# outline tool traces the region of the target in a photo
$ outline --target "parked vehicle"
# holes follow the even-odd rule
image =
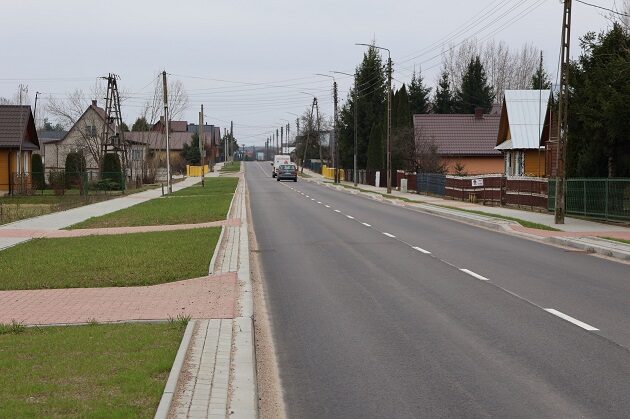
[[[288,155],[278,155],[274,156],[274,161],[270,164],[273,166],[272,177],[274,179],[277,175],[278,169],[280,165],[287,164],[291,164],[291,157]]]
[[[278,182],[285,179],[292,180],[297,183],[297,165],[290,163],[292,164],[283,164],[278,167],[278,172],[276,177]]]

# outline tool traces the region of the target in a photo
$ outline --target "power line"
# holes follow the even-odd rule
[[[576,0],[576,2],[589,6],[600,9],[622,16],[626,17],[630,17],[630,15],[622,12],[616,11],[612,9],[598,5],[590,3],[580,0]]]

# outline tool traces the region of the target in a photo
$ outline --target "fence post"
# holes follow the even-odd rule
[[[586,180],[583,180],[583,212],[585,216],[587,215],[586,210]]]
[[[605,219],[608,220],[608,210],[609,190],[609,179],[606,179],[605,182]]]

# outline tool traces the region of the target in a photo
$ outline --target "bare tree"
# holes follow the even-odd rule
[[[422,128],[415,128],[415,151],[414,149],[416,173],[437,173],[442,174],[447,172],[446,168],[439,154],[439,150],[434,138],[423,138],[422,133]]]
[[[168,96],[170,120],[174,120],[180,117],[189,105],[189,98],[183,84],[180,80],[172,80],[168,82]],[[158,77],[156,80],[155,87],[151,99],[146,102],[141,116],[145,118],[150,125],[156,124],[163,114],[164,103],[163,102],[163,90],[162,79]]]
[[[511,51],[508,45],[502,41],[490,40],[482,44],[474,39],[464,41],[459,46],[452,45],[443,53],[442,62],[444,70],[448,73],[451,86],[453,90],[460,86],[468,65],[475,56],[479,55],[489,83],[492,87],[498,101],[502,100],[503,92],[508,89],[525,89],[529,88],[532,76],[535,72],[539,63],[539,52],[530,44],[524,44],[519,51]]]

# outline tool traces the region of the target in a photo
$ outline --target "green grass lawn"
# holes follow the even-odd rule
[[[222,166],[222,167],[220,171],[222,173],[227,173],[236,172],[240,171],[241,162],[239,161],[234,161],[226,163]]]
[[[41,417],[96,417],[105,418],[142,417],[153,418],[158,405],[183,334],[183,321],[170,324],[141,324],[95,325],[64,327],[27,328],[20,333],[0,333],[0,418]]]
[[[603,236],[599,238],[602,238],[608,240],[614,241],[626,244],[630,244],[630,240],[628,240],[617,238],[610,237],[604,236]]]
[[[96,228],[153,225],[159,225],[197,223],[216,221],[226,219],[234,191],[238,182],[238,178],[209,178],[205,180],[205,186],[197,185],[183,189],[168,196],[154,199],[111,213],[98,217],[94,217],[69,227],[69,229]]]
[[[217,227],[201,229],[102,236],[44,239],[35,239],[4,250],[0,254],[0,290],[90,287],[129,286],[157,284],[207,275],[209,264],[220,234],[221,229]]]

